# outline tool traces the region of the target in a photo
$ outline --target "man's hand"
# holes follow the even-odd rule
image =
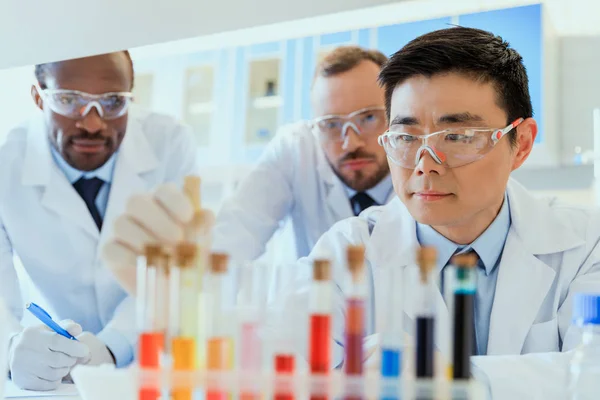
[[[169,246],[185,239],[186,226],[190,225],[194,216],[193,204],[176,185],[170,183],[158,187],[152,194],[132,196],[127,202],[125,213],[119,216],[115,221],[114,234],[103,248],[104,259],[118,281],[130,294],[135,295],[136,287],[136,258],[143,253],[145,244],[158,243]],[[202,210],[196,223],[201,233],[209,232],[214,222],[214,216],[210,210]]]
[[[9,364],[12,380],[17,386],[23,389],[46,391],[56,389],[61,382],[63,378],[67,376],[74,365],[90,356],[90,351],[87,344],[64,337],[56,333],[44,325],[37,325],[25,329],[11,339],[9,350]],[[71,321],[66,320],[58,323],[73,336],[79,336],[82,331],[81,326]]]

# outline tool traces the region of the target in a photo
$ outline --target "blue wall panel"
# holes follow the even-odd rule
[[[307,37],[302,40],[303,51],[302,70],[302,93],[296,95],[302,99],[301,108],[301,119],[308,119],[312,118],[312,114],[310,102],[310,88],[314,72],[315,64],[315,51],[313,41],[313,37]]]
[[[385,54],[389,56],[396,52],[410,41],[419,36],[432,31],[450,27],[451,17],[444,18],[407,23],[402,24],[390,25],[377,28],[377,48]]]
[[[459,25],[486,30],[500,36],[505,40],[509,42],[511,46],[522,55],[529,78],[529,87],[534,113],[539,126],[539,132],[535,142],[543,142],[544,133],[542,116],[543,110],[543,72],[542,68],[543,52],[543,39],[541,11],[541,5],[535,5],[499,10],[459,16]]]
[[[371,34],[370,33],[371,29],[366,28],[364,29],[359,30],[358,35],[358,44],[359,46],[367,48],[371,46],[370,39]]]
[[[294,92],[295,87],[296,61],[296,51],[297,41],[293,39],[286,41],[284,58],[283,62],[284,66],[284,72],[282,76],[280,86],[282,89],[283,102],[282,119],[282,123],[285,124],[293,122],[294,118],[294,105],[297,98]]]
[[[352,34],[349,30],[344,32],[341,32],[325,34],[320,36],[320,45],[323,46],[338,45],[347,43],[352,40]]]

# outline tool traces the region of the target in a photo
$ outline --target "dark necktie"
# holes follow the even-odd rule
[[[378,205],[373,198],[364,192],[357,192],[350,200],[355,217],[358,215],[365,209],[374,205]]]
[[[100,231],[102,227],[102,218],[95,203],[96,198],[104,182],[104,181],[98,178],[93,178],[89,179],[81,178],[72,185],[84,201],[91,215],[99,230]]]

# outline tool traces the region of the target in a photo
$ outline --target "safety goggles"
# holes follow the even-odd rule
[[[75,90],[57,89],[45,89],[40,91],[46,103],[53,112],[71,119],[78,120],[84,118],[94,107],[102,119],[109,120],[118,118],[122,116],[126,113],[134,95],[130,92],[112,92],[96,95]]]
[[[468,127],[449,129],[424,135],[417,135],[393,131],[393,127],[385,133],[379,136],[378,141],[384,148],[389,159],[396,164],[405,168],[415,168],[426,151],[437,163],[445,165],[450,168],[463,166],[479,160],[492,150],[499,140],[520,124],[525,119],[519,118],[503,129],[475,128]]]
[[[328,115],[317,118],[312,121],[313,128],[318,135],[323,141],[330,142],[343,142],[346,138],[348,129],[351,128],[358,134],[363,137],[376,137],[386,130],[387,120],[384,107],[368,107],[356,111],[346,115]]]

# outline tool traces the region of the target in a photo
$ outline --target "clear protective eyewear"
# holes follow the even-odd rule
[[[384,148],[389,159],[394,163],[405,168],[415,168],[426,151],[438,164],[443,164],[450,168],[463,166],[476,161],[482,158],[491,151],[498,141],[521,123],[525,119],[519,118],[503,129],[496,129],[477,127],[468,127],[448,129],[424,135],[415,135],[391,130],[379,136],[378,142]]]
[[[108,120],[115,119],[122,116],[126,113],[133,98],[132,92],[112,92],[96,95],[75,90],[59,89],[43,89],[41,92],[45,102],[53,112],[71,119],[78,120],[84,118],[94,107],[101,119]]]
[[[322,140],[330,142],[343,142],[346,138],[348,129],[351,128],[358,134],[363,137],[374,137],[379,135],[386,130],[387,120],[385,112],[385,107],[369,107],[358,110],[346,115],[328,115],[317,118],[312,121],[313,128]]]

